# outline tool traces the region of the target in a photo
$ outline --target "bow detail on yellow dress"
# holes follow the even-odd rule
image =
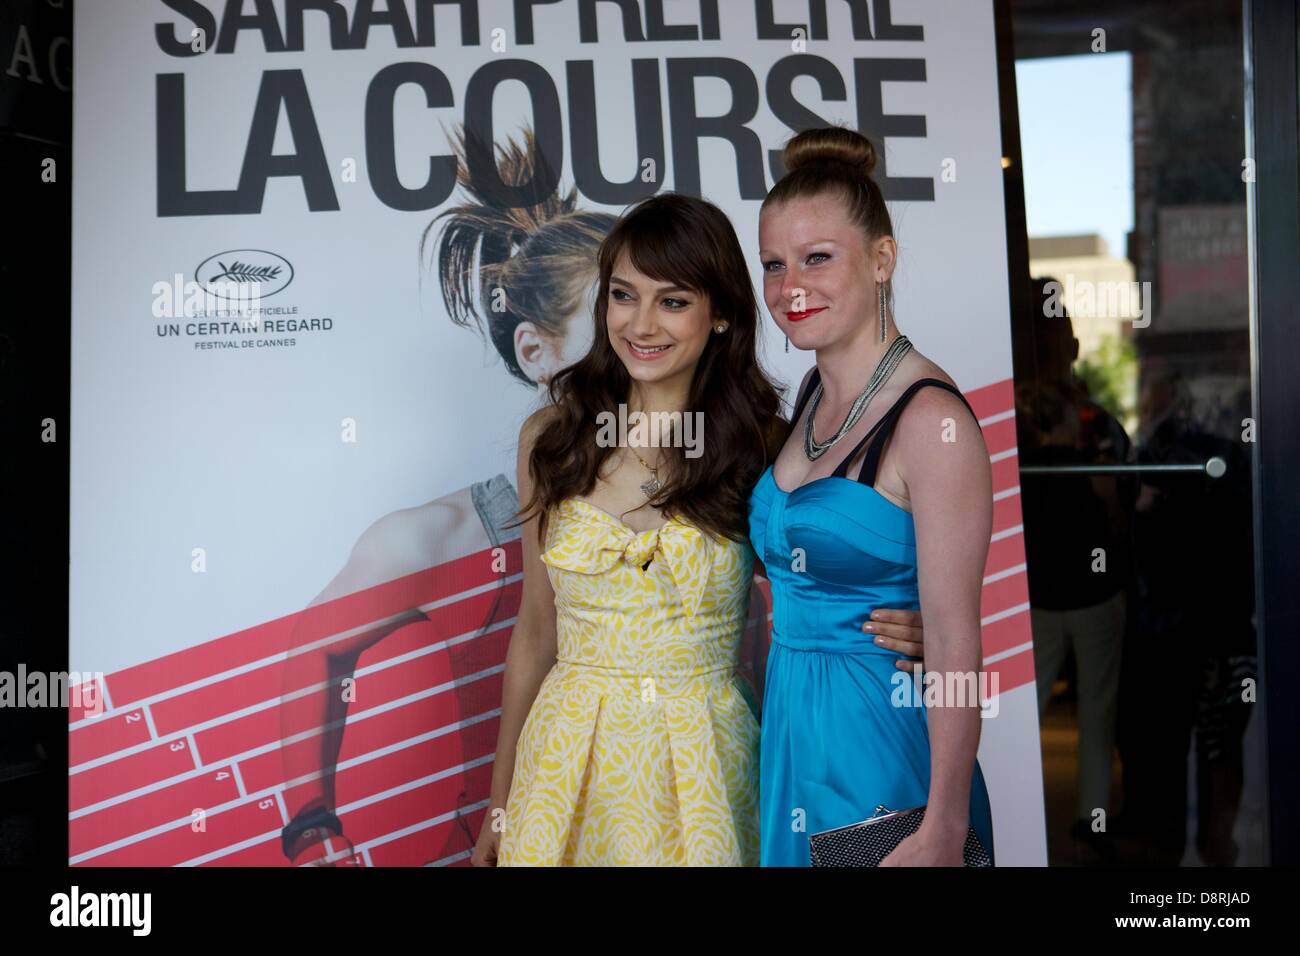
[[[709,580],[715,545],[710,537],[691,525],[672,519],[655,531],[636,532],[602,509],[576,499],[561,502],[560,508],[567,508],[587,526],[587,533],[564,536],[539,557],[549,566],[588,575],[607,573],[621,561],[640,571],[656,553],[667,567],[680,595],[687,617],[694,618],[702,601]]]

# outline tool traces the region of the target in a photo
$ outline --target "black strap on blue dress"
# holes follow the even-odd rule
[[[798,398],[790,421],[792,425],[797,425],[803,409],[820,380],[820,373],[818,368],[814,366],[812,373],[805,388]]]
[[[857,480],[869,487],[874,487],[883,452],[906,405],[919,390],[928,386],[934,386],[950,392],[958,397],[978,422],[978,418],[962,393],[950,384],[939,379],[925,378],[913,382],[841,462],[832,474],[845,478],[851,463],[867,445],[871,443]],[[804,392],[800,397],[791,422],[797,424],[804,407],[820,379],[818,369],[814,368],[813,373]]]

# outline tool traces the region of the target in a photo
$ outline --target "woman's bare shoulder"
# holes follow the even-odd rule
[[[932,360],[914,348],[910,357],[914,360],[911,368],[909,377],[914,381],[926,378],[938,379],[956,388],[956,383],[944,369]]]
[[[969,414],[960,389],[950,375],[939,365],[915,350],[909,357],[916,360],[908,369],[907,379],[911,384],[926,379],[937,380],[949,385],[956,390],[957,394],[935,387],[922,388],[917,391],[902,412],[899,426],[905,435],[914,433],[919,427],[928,435],[934,430],[928,426],[935,421],[943,422],[951,418],[958,420],[969,420]]]

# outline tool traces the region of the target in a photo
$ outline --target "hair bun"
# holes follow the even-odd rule
[[[871,141],[859,132],[845,127],[822,127],[803,130],[788,141],[783,150],[782,157],[787,172],[793,172],[802,167],[825,162],[840,163],[850,166],[861,176],[870,177],[876,164],[876,150]]]

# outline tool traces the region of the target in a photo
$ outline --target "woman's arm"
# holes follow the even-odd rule
[[[925,820],[917,833],[894,852],[895,862],[916,865],[960,865],[969,816],[970,790],[981,728],[978,692],[981,662],[980,596],[992,525],[991,467],[979,425],[958,397],[939,389],[922,389],[905,409],[895,439],[898,445],[897,466],[911,502],[916,536],[919,594],[925,620],[927,670],[944,692],[941,706],[926,708],[931,750],[931,780]]]
[[[511,788],[517,743],[528,714],[544,679],[554,665],[557,653],[556,614],[554,595],[545,564],[540,560],[541,549],[538,539],[539,516],[534,516],[520,527],[524,574],[521,603],[509,644],[503,681],[503,699],[488,811],[472,860],[475,866],[494,865],[501,832],[495,818],[502,816]],[[531,415],[521,430],[517,463],[517,487],[521,506],[531,498],[533,489],[529,466],[533,443],[554,410],[549,407]]]

